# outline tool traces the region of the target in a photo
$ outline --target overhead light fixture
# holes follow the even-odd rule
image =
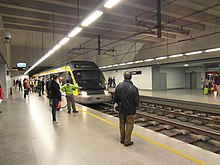
[[[190,66],[188,64],[184,64],[184,66]]]
[[[150,59],[145,59],[144,62],[154,61],[154,59],[152,58]]]
[[[104,5],[105,8],[111,8],[117,4],[120,0],[108,0]]]
[[[73,37],[77,35],[78,33],[82,31],[82,28],[81,27],[77,27],[71,31],[68,35],[68,37],[72,38]]]
[[[133,62],[127,62],[126,64],[128,65],[133,64],[135,63]]]
[[[55,51],[57,50],[62,46],[58,44],[54,46],[53,49]]]
[[[141,63],[145,61],[142,60],[138,60],[140,61],[135,61],[135,63]]]
[[[93,13],[88,17],[81,23],[81,26],[88,26],[89,25],[103,14],[103,12],[98,10]]]
[[[205,50],[205,52],[209,52],[220,51],[220,48],[215,48],[211,49]]]
[[[119,64],[119,66],[127,65],[125,64],[127,63],[123,63]]]
[[[164,57],[159,57],[155,59],[157,60],[167,59],[167,56],[162,56]]]
[[[59,43],[59,45],[63,45],[67,43],[70,39],[69,37],[64,37]]]
[[[113,67],[119,66],[118,65],[118,64],[114,64]]]
[[[180,57],[184,55],[182,54],[177,54],[175,55],[170,55],[169,58],[171,58]]]
[[[201,51],[197,51],[193,52],[185,53],[185,55],[190,55],[201,54],[203,52]]]
[[[112,67],[114,65],[107,65],[109,66],[105,66],[108,68]]]
[[[107,67],[105,66],[102,67],[103,69]]]

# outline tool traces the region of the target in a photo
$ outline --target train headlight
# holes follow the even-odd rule
[[[87,95],[87,92],[83,91],[81,91],[81,95],[84,97],[88,96]]]
[[[108,91],[106,90],[104,90],[105,95],[108,95]]]

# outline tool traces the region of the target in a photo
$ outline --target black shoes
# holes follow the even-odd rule
[[[122,144],[124,144],[124,139],[121,139],[120,142]]]
[[[68,111],[68,113],[71,113],[71,111]]]
[[[134,144],[134,142],[133,141],[129,141],[131,142],[124,143],[125,148],[126,147]]]
[[[77,110],[73,111],[73,113],[78,113],[80,111],[75,111]]]

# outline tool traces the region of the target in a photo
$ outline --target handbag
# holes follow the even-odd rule
[[[59,101],[57,107],[57,109],[60,109],[61,107],[61,101]]]

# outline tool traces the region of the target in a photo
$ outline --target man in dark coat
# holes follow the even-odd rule
[[[60,88],[58,83],[59,81],[59,77],[55,75],[51,83],[51,91],[52,107],[52,116],[53,122],[60,122],[56,120],[56,115],[57,107],[60,100],[61,102],[61,95]]]
[[[120,142],[126,146],[132,145],[133,143],[131,140],[131,136],[134,126],[134,120],[136,111],[136,107],[138,107],[139,103],[139,93],[137,87],[133,85],[132,81],[131,80],[132,76],[130,72],[126,71],[124,74],[124,81],[121,83],[117,85],[115,92],[114,103],[116,103],[118,105],[116,109],[119,113],[120,134]]]

